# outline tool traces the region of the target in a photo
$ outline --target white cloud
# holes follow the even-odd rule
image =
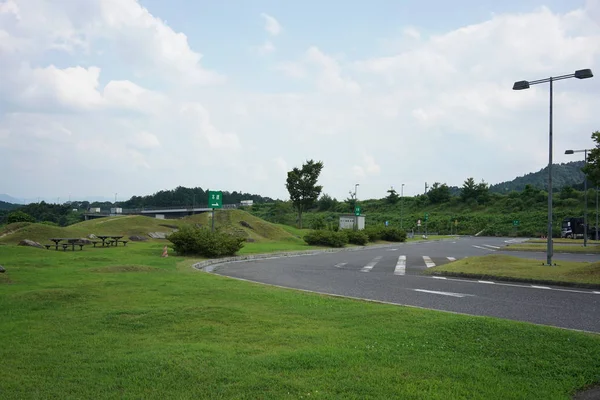
[[[385,196],[387,188],[405,183],[405,195],[421,194],[424,181],[460,185],[469,175],[493,183],[540,169],[547,163],[548,135],[548,85],[518,92],[510,90],[515,80],[541,78],[589,67],[600,75],[600,26],[595,18],[597,4],[589,1],[585,8],[558,15],[545,8],[518,14],[499,13],[490,19],[428,37],[429,26],[400,27],[398,38],[404,45],[369,58],[351,58],[346,54],[361,54],[349,43],[330,50],[331,40],[300,48],[285,47],[290,59],[278,59],[268,65],[244,64],[240,73],[216,89],[203,86],[225,81],[221,69],[207,70],[200,52],[189,45],[206,39],[170,28],[155,9],[154,14],[133,0],[64,1],[58,5],[48,0],[0,0],[0,74],[10,79],[0,79],[0,158],[16,173],[8,175],[3,190],[16,196],[63,195],[68,191],[90,193],[144,194],[179,185],[241,190],[285,199],[285,172],[308,159],[325,161],[321,182],[325,192],[343,199],[359,180],[362,198]],[[598,128],[595,113],[600,106],[598,77],[586,81],[570,80],[555,83],[555,161],[570,162],[560,149],[590,147],[590,133]],[[50,181],[34,171],[58,176],[67,168],[81,179]],[[274,72],[273,79],[259,80],[261,69]],[[229,47],[221,51],[245,61]],[[280,24],[271,30],[271,37],[281,33]]]
[[[262,45],[254,47],[253,50],[257,53],[261,55],[269,54],[270,53],[274,52],[276,49],[274,45],[271,41],[267,40]]]
[[[265,29],[269,34],[273,36],[277,36],[281,33],[282,29],[282,27],[280,23],[273,17],[265,13],[261,13],[261,17],[265,20]]]

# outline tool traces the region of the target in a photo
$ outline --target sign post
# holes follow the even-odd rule
[[[429,214],[427,213],[424,214],[425,226],[425,237],[427,237],[427,225]]]
[[[220,210],[222,207],[222,192],[220,191],[209,191],[209,207],[212,208],[212,225],[211,229],[214,233],[215,215],[215,208],[219,208]]]
[[[354,221],[354,230],[358,230],[358,218],[361,214],[361,210],[360,206],[356,205],[354,211],[354,216],[355,214]]]
[[[514,220],[513,223],[514,230],[515,232],[515,236],[517,236],[518,227],[520,222],[519,220]]]

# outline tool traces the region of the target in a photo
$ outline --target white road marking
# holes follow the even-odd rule
[[[339,263],[335,265],[334,266],[334,267],[339,268],[340,268],[346,265],[348,263],[344,262],[343,263]]]
[[[471,246],[479,249],[481,249],[491,251],[496,251],[489,248],[475,245],[473,245]]]
[[[448,260],[452,262],[452,261],[456,261],[456,258],[452,257],[447,257]]]
[[[397,264],[395,268],[394,274],[397,275],[405,275],[406,263],[406,257],[405,255],[401,255],[398,259]]]
[[[420,289],[413,289],[414,291],[426,293],[436,294],[454,297],[458,297],[460,298],[470,296],[474,296],[470,294],[455,293],[449,292],[436,291]]]
[[[484,246],[495,249],[499,249],[502,247],[490,245],[484,244]]]
[[[368,264],[361,269],[361,272],[370,272],[372,269],[379,261],[382,257],[383,256],[377,256]]]
[[[393,249],[389,249],[386,251],[396,251],[399,249],[394,248]]]
[[[591,291],[561,288],[555,288],[541,286],[529,285],[523,285],[507,283],[487,281],[480,281],[461,279],[448,278],[446,277],[433,276],[429,277],[423,277],[429,279],[444,279],[450,281],[460,282],[467,283],[473,283],[480,284],[478,283],[494,284],[500,286],[506,286],[532,289],[542,289],[546,290],[548,289],[556,291],[575,293],[588,294],[596,294],[600,295],[600,291]]]
[[[425,263],[427,268],[435,267],[437,265],[433,262],[432,262],[431,258],[427,256],[423,256],[423,259]]]

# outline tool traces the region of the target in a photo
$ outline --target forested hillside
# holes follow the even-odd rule
[[[511,181],[503,182],[496,184],[490,186],[490,191],[494,193],[506,193],[512,191],[521,191],[525,189],[526,185],[531,185],[536,188],[540,189],[547,190],[548,186],[548,168],[546,167],[538,171],[515,178]],[[579,187],[584,180],[584,173],[580,170],[584,165],[584,161],[576,161],[567,163],[553,165],[553,191],[558,191],[565,186],[570,186]]]

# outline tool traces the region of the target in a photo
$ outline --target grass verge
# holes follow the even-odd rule
[[[134,243],[126,247],[100,248],[74,252],[50,251],[13,246],[0,246],[0,256],[10,282],[0,282],[0,357],[3,361],[0,389],[3,399],[42,398],[187,398],[208,399],[227,398],[244,399],[317,398],[321,399],[408,398],[448,399],[485,398],[512,399],[569,398],[576,390],[598,382],[600,375],[600,336],[483,317],[473,317],[310,294],[239,281],[190,270],[191,259],[176,257],[161,258],[161,243]]]
[[[600,262],[595,263],[559,261],[555,267],[543,266],[539,260],[525,259],[511,256],[494,254],[477,257],[471,257],[428,269],[425,274],[439,274],[479,278],[494,278],[538,282],[575,284],[583,286],[600,287]]]
[[[600,245],[588,245],[587,247],[583,247],[583,245],[571,244],[572,245],[564,244],[562,245],[554,243],[553,248],[555,253],[572,253],[595,254],[600,254]],[[511,244],[503,248],[503,251],[533,251],[546,252],[546,242],[538,244],[536,243],[515,244]]]

